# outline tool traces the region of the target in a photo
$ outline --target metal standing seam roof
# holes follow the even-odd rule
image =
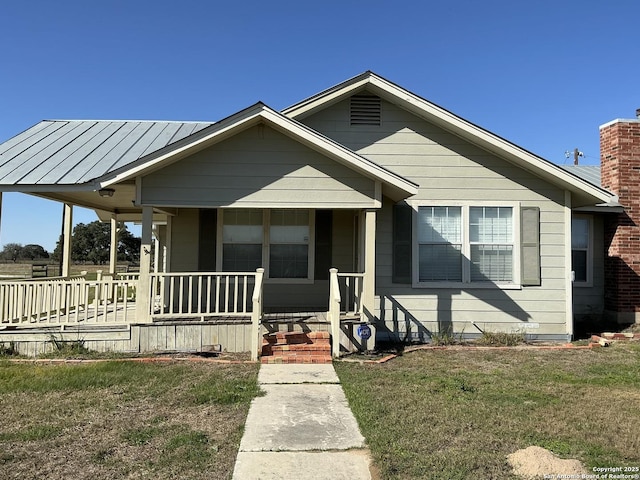
[[[213,124],[206,122],[136,121],[62,120],[44,120],[0,145],[0,185],[74,185],[86,183],[120,168],[168,145],[185,138]]]

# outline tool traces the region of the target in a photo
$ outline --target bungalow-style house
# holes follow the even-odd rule
[[[566,341],[574,336],[574,314],[604,314],[604,224],[615,223],[622,211],[614,184],[599,183],[555,165],[373,73],[365,72],[279,112],[259,103],[215,123],[127,121],[43,121],[0,145],[0,191],[18,191],[64,202],[68,213],[65,220],[64,279],[1,283],[0,288],[1,319],[0,342],[12,341],[22,350],[37,354],[51,333],[82,339],[92,348],[130,351],[203,349],[212,344],[229,351],[250,351],[258,358],[260,337],[278,331],[327,331],[331,335],[334,355],[355,348],[371,348],[378,342],[429,341],[434,334],[475,336],[484,331],[524,332],[532,339]],[[109,270],[96,280],[68,277],[72,205],[94,208],[100,219],[111,222],[115,245],[117,221],[139,221],[142,225],[140,276],[120,276],[115,272],[115,246]]]

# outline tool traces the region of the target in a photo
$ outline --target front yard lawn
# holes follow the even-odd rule
[[[251,399],[260,393],[257,384],[258,364],[241,364],[181,363],[155,364],[114,361],[76,365],[13,364],[0,360],[0,479],[180,479],[231,478],[232,471]]]
[[[443,350],[417,351],[383,364],[363,364],[337,362],[335,366],[352,409],[359,423],[383,479],[501,479],[514,478],[505,456],[532,445],[544,447],[563,457],[580,459],[591,473],[593,467],[640,467],[640,345],[616,343],[613,347],[589,350]]]

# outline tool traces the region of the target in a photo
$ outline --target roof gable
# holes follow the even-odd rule
[[[258,103],[202,130],[198,133],[157,151],[121,168],[110,172],[97,180],[102,187],[150,173],[232,136],[252,126],[263,123],[309,147],[365,176],[381,182],[384,193],[393,199],[399,200],[415,194],[418,187],[411,182],[363,157],[341,145],[296,121],[287,117],[263,104]]]
[[[601,203],[617,205],[617,197],[611,193],[592,183],[466,120],[371,72],[367,71],[359,75],[304,100],[283,110],[283,115],[300,120],[364,90],[376,95],[457,136],[516,165],[553,184],[570,191],[574,194],[576,202],[588,204]]]

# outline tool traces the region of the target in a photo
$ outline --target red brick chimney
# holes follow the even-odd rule
[[[601,182],[603,187],[619,196],[619,201],[625,208],[625,212],[618,215],[607,215],[605,222],[605,244],[608,249],[605,261],[605,311],[608,317],[622,323],[633,323],[640,322],[640,108],[636,112],[638,118],[630,120],[615,120],[600,127]]]

